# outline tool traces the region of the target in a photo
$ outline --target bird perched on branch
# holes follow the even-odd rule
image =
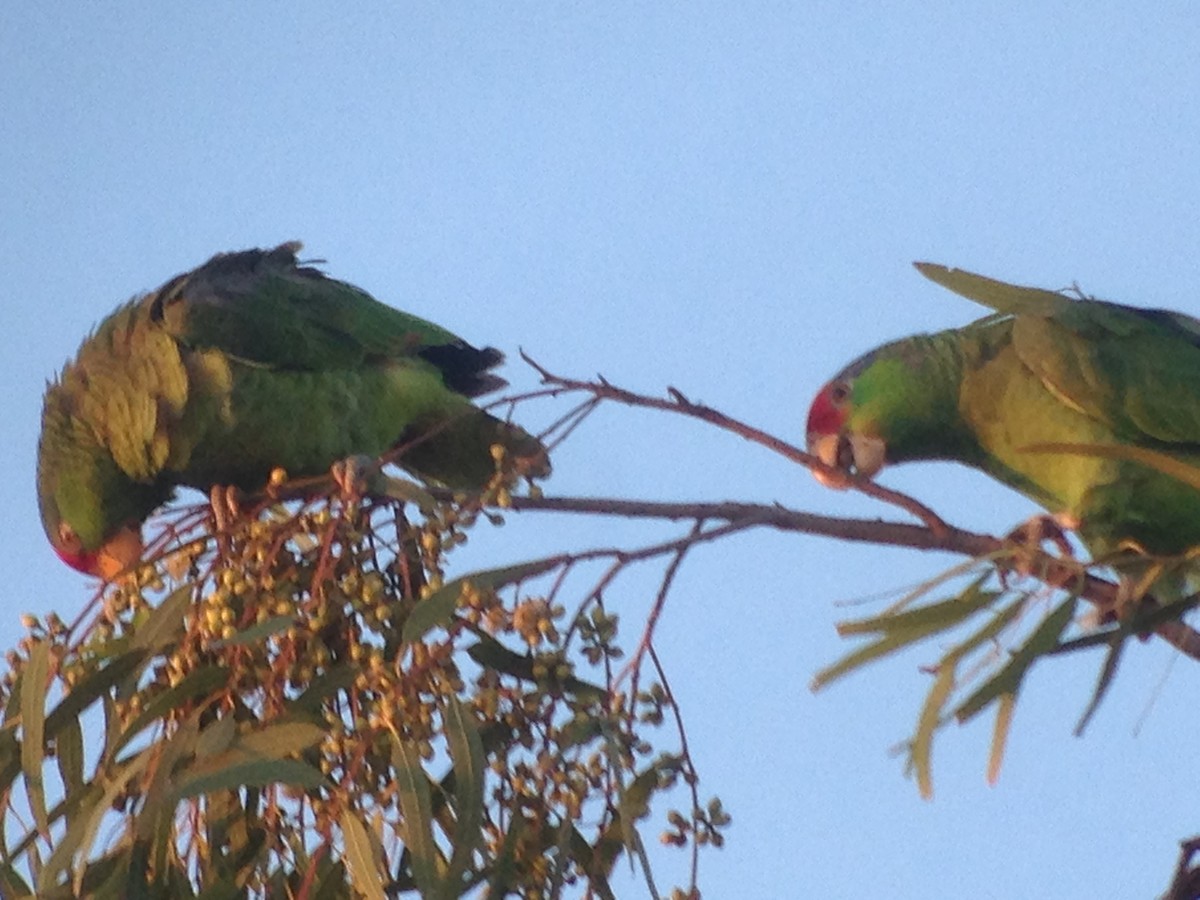
[[[398,463],[424,480],[461,489],[481,488],[495,471],[494,444],[516,458],[527,458],[530,475],[549,472],[545,449],[533,436],[473,406],[469,399],[506,385],[490,371],[503,360],[498,349],[477,349],[441,327],[381,303],[362,290],[297,261],[298,244],[223,254],[120,307],[101,323],[45,393],[37,479],[41,519],[50,542],[63,561],[84,572],[109,578],[141,558],[140,524],[179,487],[260,489],[277,467],[294,476],[320,475],[341,458],[402,448]]]
[[[952,460],[972,466],[1031,498],[1059,520],[1074,527],[1094,558],[1114,558],[1121,554],[1175,556],[1200,546],[1200,321],[1181,313],[1121,305],[1068,294],[1011,285],[959,270],[920,262],[916,267],[930,279],[993,310],[993,314],[961,328],[905,338],[876,348],[848,365],[818,392],[807,415],[808,450],[834,469],[872,477],[886,464],[918,460]],[[838,475],[817,471],[818,480],[837,488],[846,484]]]

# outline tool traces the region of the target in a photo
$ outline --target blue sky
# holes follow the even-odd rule
[[[32,472],[43,387],[95,322],[119,302],[222,250],[301,239],[332,273],[514,357],[519,346],[554,370],[658,392],[668,385],[799,443],[810,395],[846,362],[885,339],[969,322],[978,310],[919,278],[908,263],[927,258],[1028,285],[1079,285],[1097,296],[1200,313],[1200,54],[1200,12],[1182,3],[1125,11],[1116,4],[794,4],[378,5],[353,11],[299,1],[288,5],[7,4],[0,11],[0,261],[3,265],[0,444],[9,454],[1,530],[9,555],[0,647],[16,642],[21,610],[76,612],[90,587],[52,557],[37,520]],[[705,896],[1079,897],[1148,896],[1166,886],[1178,839],[1200,830],[1188,765],[1197,743],[1196,668],[1156,640],[1130,649],[1112,695],[1084,740],[1070,736],[1099,662],[1084,656],[1041,666],[1021,699],[1001,783],[984,784],[988,723],[950,732],[936,748],[937,798],[924,803],[887,749],[909,733],[927,684],[917,665],[937,659],[937,647],[886,663],[814,697],[811,674],[846,651],[832,624],[862,609],[841,604],[923,580],[950,558],[760,533],[696,552],[686,564],[659,628],[659,646],[685,714],[705,793],[718,793],[735,818],[725,851],[705,854]],[[824,491],[807,473],[742,442],[690,424],[617,408],[602,411],[559,452],[548,492],[676,499],[746,499],[841,514],[891,514],[861,500]],[[931,464],[885,472],[883,482],[919,496],[956,524],[1002,534],[1033,511],[1029,503],[963,469]],[[473,539],[462,567],[571,546],[632,541],[651,532],[620,523],[526,517]],[[650,572],[608,597],[630,628],[647,607]],[[683,876],[685,855],[654,846],[661,883]],[[517,361],[505,373],[520,387],[536,379]]]

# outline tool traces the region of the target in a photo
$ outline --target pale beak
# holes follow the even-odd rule
[[[849,437],[855,473],[872,479],[884,466],[886,459],[886,444],[882,439],[858,434]]]
[[[116,577],[140,562],[143,550],[141,535],[137,527],[125,526],[113,535],[99,550],[96,559],[94,574],[106,581],[112,581]]]
[[[807,444],[809,452],[835,471],[812,470],[813,475],[819,483],[830,488],[840,490],[848,488],[850,483],[842,473],[851,469],[853,465],[852,451],[849,442],[843,434],[823,434],[815,435],[809,434]]]
[[[843,473],[851,473],[871,478],[885,465],[886,445],[881,439],[858,434],[821,434],[808,436],[808,451],[828,466],[839,471],[835,473],[813,470],[814,477],[824,486],[839,490],[849,488],[850,482]]]

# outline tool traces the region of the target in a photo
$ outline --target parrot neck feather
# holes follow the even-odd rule
[[[860,373],[854,390],[861,430],[874,433],[886,442],[888,463],[916,460],[953,459],[978,465],[981,451],[960,411],[961,386],[969,359],[978,355],[979,348],[966,345],[960,332],[947,331],[929,335],[919,335],[886,345],[874,353],[869,365]]]

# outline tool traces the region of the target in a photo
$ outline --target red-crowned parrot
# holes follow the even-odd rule
[[[109,579],[141,557],[140,524],[180,486],[260,488],[277,466],[292,476],[320,475],[341,458],[407,446],[398,462],[422,479],[464,489],[483,487],[496,466],[490,449],[499,442],[515,456],[529,458],[531,471],[543,475],[548,468],[542,445],[530,435],[476,408],[468,400],[506,384],[489,371],[503,360],[495,348],[478,349],[434,324],[382,304],[362,290],[297,262],[298,242],[271,249],[222,254],[122,306],[101,323],[45,394],[38,458],[38,497],[44,528],[58,556],[77,569]]]
[[[886,464],[917,460],[953,460],[972,466],[1025,494],[1055,516],[1073,523],[1094,558],[1129,549],[1155,555],[1176,555],[1200,545],[1200,492],[1195,487],[1200,468],[1200,321],[1181,313],[1133,307],[1016,286],[932,264],[917,264],[924,275],[996,312],[962,328],[911,337],[881,346],[850,364],[819,391],[807,416],[808,449],[828,465],[871,477]],[[819,480],[839,486],[838,479],[818,474]],[[1165,473],[1174,469],[1185,473],[1183,481]]]

